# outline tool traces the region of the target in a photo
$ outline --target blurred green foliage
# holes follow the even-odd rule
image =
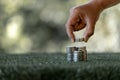
[[[64,25],[68,15],[68,8],[70,7],[69,2],[70,1],[64,0],[0,0],[0,40],[0,49],[1,51],[10,52],[22,52],[41,51],[45,51],[50,50],[61,51],[62,47],[63,47],[64,43],[67,39],[67,35],[66,34]],[[51,47],[53,48],[50,48]]]

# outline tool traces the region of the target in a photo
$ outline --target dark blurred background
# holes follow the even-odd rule
[[[68,18],[69,14],[69,9],[74,6],[82,4],[90,0],[43,0],[42,0],[0,0],[0,50],[1,52],[14,53],[20,53],[39,52],[65,52],[65,47],[71,43],[67,35],[65,30],[65,26],[64,26]],[[96,51],[103,52],[109,51],[112,52],[119,52],[120,46],[120,34],[119,36],[120,30],[120,4],[116,6],[111,8],[107,10],[102,13],[100,18],[96,25],[96,29],[95,34],[89,41],[87,44],[88,50],[90,52],[98,52]],[[79,37],[79,32],[75,35]]]

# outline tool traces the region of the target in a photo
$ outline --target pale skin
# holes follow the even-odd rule
[[[69,37],[72,41],[73,43],[75,40],[75,36],[73,32],[76,31],[82,30],[84,28],[86,29],[83,36],[84,37],[84,41],[87,42],[89,39],[94,33],[95,25],[97,21],[98,20],[101,13],[104,9],[111,7],[119,3],[120,3],[120,0],[91,0],[87,3],[79,6],[74,7],[71,9],[70,10],[70,15],[66,24],[66,31]]]

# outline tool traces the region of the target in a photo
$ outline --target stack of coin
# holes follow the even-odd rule
[[[76,62],[81,61],[86,61],[87,59],[87,51],[85,46],[81,46],[83,47],[68,47],[66,48],[67,56],[67,61],[72,61]],[[81,39],[76,39],[75,42],[83,42],[84,40],[84,38],[79,38]]]
[[[81,60],[84,61],[88,60],[87,59],[87,51],[85,46],[83,47],[78,47],[78,51],[81,52],[82,58]]]
[[[76,48],[77,47],[68,47],[66,48],[67,56],[67,61],[73,61],[73,54]]]

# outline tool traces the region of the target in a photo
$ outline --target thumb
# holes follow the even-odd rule
[[[91,21],[93,20],[87,20],[86,31],[85,29],[84,37],[84,41],[87,42],[90,37],[94,34],[95,24],[96,23]]]

